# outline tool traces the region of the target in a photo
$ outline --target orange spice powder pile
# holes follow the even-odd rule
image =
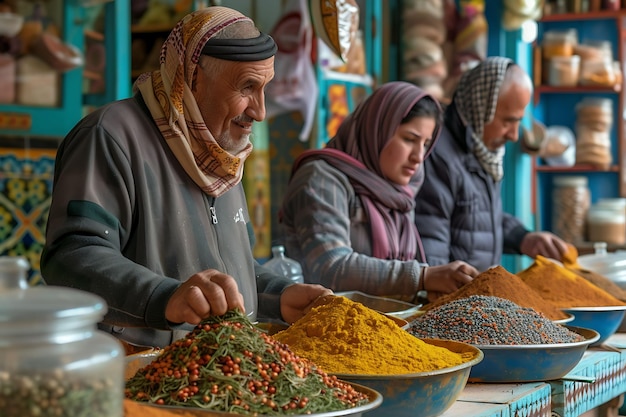
[[[447,303],[472,296],[493,296],[503,298],[509,300],[522,307],[531,308],[552,320],[558,320],[567,318],[569,316],[563,312],[555,305],[548,300],[542,299],[541,295],[535,291],[519,277],[509,272],[501,266],[497,266],[489,269],[481,273],[471,282],[452,293],[441,297],[434,302],[428,304],[423,307],[424,310],[429,310]]]
[[[539,255],[531,266],[517,274],[526,284],[532,288],[544,298],[561,308],[582,307],[622,306],[626,304],[622,301],[568,269]]]

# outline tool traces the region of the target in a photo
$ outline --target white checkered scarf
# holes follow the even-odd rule
[[[474,145],[473,152],[481,165],[490,176],[496,181],[500,181],[504,177],[503,162],[505,151],[504,146],[495,151],[490,151],[485,145],[483,140],[484,126],[493,120],[496,110],[499,93],[507,69],[514,61],[503,57],[489,57],[477,66],[463,74],[458,84],[454,99],[457,110],[466,124],[471,127]]]
[[[216,197],[222,195],[241,181],[243,174],[244,162],[252,150],[251,144],[234,156],[223,149],[217,142],[206,126],[191,90],[192,85],[201,52],[207,40],[226,27],[239,21],[252,21],[249,18],[232,9],[217,6],[202,9],[188,15],[174,27],[163,46],[160,59],[160,69],[143,75],[135,83],[134,88],[139,90],[154,120],[170,148],[185,171],[206,194]]]

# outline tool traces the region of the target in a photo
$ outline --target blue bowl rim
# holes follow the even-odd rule
[[[483,353],[477,346],[457,341],[441,339],[418,338],[427,343],[442,347],[446,347],[453,344],[459,350],[454,352],[471,352],[475,353],[474,358],[461,364],[453,366],[425,372],[400,374],[361,374],[329,373],[340,379],[357,380],[399,380],[423,378],[424,377],[454,373],[461,370],[468,369],[482,361],[484,357]]]
[[[563,324],[571,322],[575,320],[575,315],[571,313],[563,311],[567,316],[566,318],[556,320],[552,320],[553,323],[559,324]]]
[[[554,350],[563,349],[568,349],[585,345],[590,345],[600,339],[600,334],[596,330],[568,325],[561,325],[564,327],[585,337],[584,341],[568,343],[542,344],[522,345],[504,345],[500,344],[484,345],[475,344],[474,346],[482,350],[536,350],[549,348]]]
[[[562,311],[567,312],[571,311],[574,317],[576,312],[600,312],[617,311],[621,311],[626,310],[626,305],[621,306],[606,306],[584,307],[575,307],[561,308]]]

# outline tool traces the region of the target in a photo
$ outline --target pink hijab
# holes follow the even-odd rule
[[[362,200],[371,225],[373,256],[382,259],[414,260],[419,246],[421,260],[425,259],[418,232],[413,220],[414,198],[423,181],[423,169],[419,169],[408,186],[401,186],[384,178],[379,163],[380,153],[414,105],[424,97],[433,97],[411,83],[397,81],[387,83],[376,90],[343,121],[337,132],[324,149],[306,151],[293,163],[292,176],[304,162],[313,159],[323,159],[347,175],[356,193]],[[433,134],[433,141],[425,157],[429,154],[439,136],[439,124]]]

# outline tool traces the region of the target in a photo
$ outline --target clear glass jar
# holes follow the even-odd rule
[[[557,56],[553,57],[548,60],[548,85],[555,86],[575,86],[578,84],[580,63],[580,56],[576,55],[572,55],[570,56]]]
[[[556,176],[553,180],[553,200],[552,223],[552,231],[566,241],[572,243],[579,243],[584,241],[585,235],[586,218],[590,205],[590,192],[587,186],[587,177],[579,176]]]
[[[122,417],[124,392],[124,357],[122,345],[113,337],[97,330],[96,325],[103,317],[107,308],[104,299],[89,293],[69,288],[48,286],[30,287],[25,283],[28,264],[23,258],[9,257],[0,257],[0,353],[0,414],[4,417],[22,417],[26,416],[49,417]]]
[[[285,255],[285,247],[281,245],[277,245],[272,247],[273,256],[263,265],[278,274],[286,277],[295,283],[303,283],[303,274],[301,266],[297,261],[286,256]]]
[[[626,215],[624,211],[624,207],[620,207],[616,208],[607,206],[592,205],[588,212],[587,221],[588,239],[592,242],[604,242],[610,244],[623,245],[626,241]]]
[[[559,57],[570,56],[574,54],[574,49],[578,43],[578,35],[577,30],[572,28],[573,29],[561,30],[550,30],[545,32],[541,45],[542,47],[543,59],[550,59],[557,56]]]

